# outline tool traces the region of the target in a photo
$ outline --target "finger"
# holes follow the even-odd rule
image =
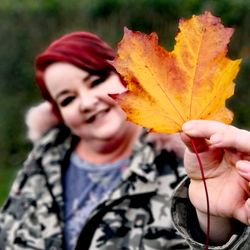
[[[215,150],[210,150],[202,152],[199,152],[199,158],[201,161],[202,165],[206,178],[211,178],[218,174],[217,170],[219,165],[220,165],[223,158],[223,154],[224,154],[223,150],[219,149],[213,149]],[[202,178],[201,174],[199,161],[197,158],[196,154],[193,153],[188,150],[185,151],[184,160],[184,164],[186,172],[189,177],[190,178],[194,180],[201,180]]]
[[[241,160],[236,163],[236,167],[237,169],[239,174],[244,178],[249,181],[250,181],[250,163],[249,161]]]
[[[194,152],[194,145],[198,152],[203,152],[207,150],[208,150],[208,145],[205,139],[203,138],[197,138],[191,137],[184,133],[181,133],[180,136],[182,140],[190,151],[193,152]]]
[[[250,223],[250,199],[247,199],[246,204],[245,202],[246,212],[247,221],[248,223],[247,224],[249,227]]]
[[[250,132],[242,129],[239,129],[233,126],[228,125],[215,121],[198,120],[194,120],[188,122],[183,125],[183,132],[190,136],[199,137],[203,137],[209,139],[210,144],[215,147],[232,148],[236,149],[241,152],[245,153],[250,154]]]
[[[203,137],[209,139],[212,135],[216,133],[223,132],[226,128],[228,125],[215,121],[201,120],[191,120],[193,121],[189,121],[183,124],[182,128],[183,132],[190,136],[195,137]]]
[[[245,153],[249,155],[250,153],[250,132],[245,130],[236,128],[232,126],[227,126],[227,128],[223,131],[215,134],[211,136],[210,141],[211,144],[216,147],[233,148],[240,152]]]
[[[245,202],[240,208],[236,210],[235,215],[234,217],[238,220],[247,225],[250,226],[250,198],[248,198]]]

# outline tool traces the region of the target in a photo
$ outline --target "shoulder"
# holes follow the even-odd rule
[[[67,138],[72,136],[69,129],[65,126],[61,124],[50,129],[45,133],[36,141],[34,145],[36,146],[39,145],[47,144],[49,143],[55,145],[62,143]]]
[[[183,179],[186,175],[185,170],[183,164],[183,160],[177,156],[176,155],[173,151],[168,151],[164,149],[155,157],[154,162],[154,163],[156,167],[158,183],[159,183],[159,190],[166,190],[162,192],[164,192],[168,189],[169,189],[169,193],[173,192],[173,191],[176,187]]]
[[[19,170],[15,179],[12,185],[10,195],[15,195],[21,191],[28,184],[29,188],[37,185],[39,178],[43,178],[45,172],[54,171],[47,167],[49,162],[55,162],[54,158],[61,159],[64,157],[71,146],[72,140],[71,134],[69,133],[67,128],[59,126],[51,129],[46,133],[38,140],[37,140],[32,149],[29,153],[26,159],[23,163],[20,170]],[[41,163],[46,161],[46,164]]]
[[[43,158],[45,153],[47,153],[51,151],[56,151],[56,152],[61,148],[65,148],[65,150],[68,150],[71,146],[71,145],[76,139],[71,133],[69,129],[65,126],[63,125],[59,125],[55,127],[54,127],[49,130],[34,143],[33,148],[30,155],[37,159],[39,158]]]

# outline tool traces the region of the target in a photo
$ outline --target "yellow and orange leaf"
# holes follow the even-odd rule
[[[224,27],[221,23],[220,19],[214,16],[209,12],[205,12],[203,15],[195,16],[187,20],[180,20],[179,25],[180,32],[177,35],[174,50],[170,52],[158,45],[158,38],[155,32],[149,35],[124,29],[124,36],[118,46],[118,52],[113,64],[116,69],[122,77],[127,85],[128,91],[115,98],[127,115],[128,120],[147,128],[155,132],[166,133],[173,133],[181,131],[182,124],[186,121],[193,119],[204,119],[220,121],[226,123],[231,123],[233,116],[232,112],[225,107],[225,102],[234,92],[234,80],[239,70],[239,65],[241,60],[231,60],[226,57],[227,51],[227,46],[233,33],[233,29]]]

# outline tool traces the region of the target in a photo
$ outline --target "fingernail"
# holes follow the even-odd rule
[[[250,199],[247,199],[246,202],[246,204],[249,208],[250,206]]]
[[[193,125],[192,122],[187,122],[183,124],[182,129],[184,131],[189,131],[193,129]]]
[[[236,165],[237,169],[243,172],[248,172],[250,168],[250,164],[249,161],[248,161],[241,160],[237,162]]]
[[[220,143],[222,140],[222,136],[218,134],[214,134],[216,135],[212,135],[210,138],[210,143],[215,144]]]

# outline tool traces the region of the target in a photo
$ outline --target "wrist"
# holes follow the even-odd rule
[[[210,215],[210,224],[209,241],[214,245],[222,245],[226,243],[231,237],[232,235],[238,231],[239,226],[239,222],[236,221],[232,218],[221,217],[212,215]],[[207,232],[207,213],[205,213],[197,209],[196,210],[196,211],[201,230],[206,234]]]

